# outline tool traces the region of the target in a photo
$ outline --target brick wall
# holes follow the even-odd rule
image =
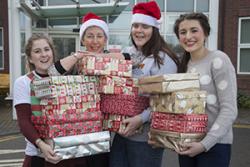
[[[237,56],[238,34],[238,23],[239,17],[250,17],[250,0],[220,0],[219,15],[219,26],[218,37],[219,39],[218,44],[218,48],[228,54],[236,70],[237,68]],[[250,94],[250,75],[237,75],[238,88],[249,94]],[[250,61],[249,64],[250,66]]]
[[[3,38],[4,38],[3,42],[4,46],[4,69],[2,70],[0,70],[0,73],[9,73],[9,47],[8,32],[9,34],[8,27],[8,0],[1,0],[0,3],[1,3],[0,8],[0,17],[2,24],[1,26],[3,27]]]

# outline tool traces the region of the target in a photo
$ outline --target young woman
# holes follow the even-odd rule
[[[192,13],[190,14],[181,15],[176,21],[174,27],[174,31],[181,45],[185,51],[181,65],[182,72],[198,72],[200,75],[200,80],[201,90],[207,91],[206,113],[208,114],[208,132],[202,141],[185,144],[182,146],[187,149],[184,151],[175,150],[179,153],[179,162],[181,167],[228,167],[230,162],[231,150],[231,146],[233,139],[232,125],[237,115],[237,101],[236,103],[237,91],[235,70],[228,56],[224,52],[216,50],[212,51],[205,47],[205,43],[210,31],[210,26],[207,17],[201,13]]]
[[[27,143],[25,153],[25,157],[23,167],[63,166],[73,167],[76,162],[84,166],[85,162],[84,158],[80,161],[81,160],[75,159],[62,161],[55,165],[47,162],[55,162],[60,160],[60,157],[55,156],[55,154],[50,146],[47,144],[40,138],[31,121],[31,117],[32,113],[31,108],[31,93],[30,84],[32,79],[37,78],[48,77],[48,69],[51,67],[57,68],[55,69],[62,74],[69,70],[76,62],[85,55],[76,53],[63,59],[63,60],[58,61],[53,65],[55,58],[55,52],[52,41],[46,36],[42,34],[35,34],[28,40],[25,51],[27,60],[27,65],[29,69],[29,73],[25,75],[20,77],[15,81],[14,88],[14,105],[16,109],[19,126],[22,133],[25,137]],[[38,156],[38,147],[43,153],[46,161]]]
[[[159,31],[161,14],[158,6],[155,1],[141,2],[134,6],[133,11],[131,32],[130,36],[132,41],[133,46],[125,49],[123,52],[129,54],[133,63],[133,77],[138,78],[145,76],[166,74],[171,73],[177,73],[177,68],[178,60],[176,56],[169,48],[169,47],[161,36]],[[145,108],[145,110],[140,114],[125,120],[126,128],[115,135],[111,149],[110,160],[110,167],[160,167],[163,152],[163,148],[153,148],[147,144],[149,128],[149,120],[151,108]],[[139,134],[136,129],[143,125],[143,132]]]

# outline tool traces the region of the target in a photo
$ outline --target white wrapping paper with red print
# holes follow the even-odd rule
[[[205,133],[207,125],[208,117],[206,114],[176,114],[170,113],[156,112],[152,112],[152,115],[151,128],[160,130],[176,132],[183,133]]]
[[[139,79],[139,84],[145,84],[154,83],[163,82],[178,81],[195,80],[199,80],[199,74],[197,73],[179,73],[175,74],[170,74],[158,75],[143,77]]]
[[[38,132],[41,138],[52,138],[66,136],[76,135],[90,133],[102,131],[102,121],[86,121],[84,122],[75,122],[59,124],[53,124],[47,125],[49,124],[41,125],[34,125],[35,128]]]
[[[31,85],[36,97],[42,98],[43,97],[49,97],[51,98],[59,96],[77,96],[91,94],[97,94],[97,90],[96,86],[97,84],[97,80],[96,76],[83,76],[78,75],[74,76],[55,76],[39,79],[34,80]]]
[[[151,140],[154,141],[155,145],[155,146],[159,147],[168,148],[174,150],[186,151],[184,150],[186,149],[181,146],[186,143],[197,142],[201,141],[204,138],[205,134],[206,133],[183,133],[167,131],[164,131],[151,128],[150,131]]]
[[[138,83],[138,79],[136,78],[127,78],[115,76],[100,76],[99,78],[99,82],[98,91],[99,93],[108,94],[122,94],[133,95],[138,94],[138,90],[139,88]]]
[[[143,110],[149,107],[149,97],[144,96],[132,95],[117,95],[105,94],[101,94],[101,102],[100,108],[103,113],[118,114],[120,115],[133,116],[137,115],[143,112]]]
[[[61,160],[88,156],[102,153],[109,152],[110,150],[110,133],[107,131],[101,131],[103,132],[98,132],[86,134],[70,136],[61,137],[57,137],[52,139],[45,139],[45,142],[50,145],[53,150],[56,154],[57,156],[61,157]],[[43,153],[39,151],[39,156],[44,157]],[[53,163],[58,163],[58,161],[57,161]]]
[[[154,95],[150,96],[150,105],[153,111],[164,112],[190,114],[203,114],[205,113],[206,95],[206,91],[177,91],[179,92],[175,92],[166,94],[162,94]]]
[[[102,115],[104,115],[103,120],[103,128],[104,130],[108,130],[114,132],[118,132],[120,128],[121,129],[125,129],[126,127],[126,125],[122,123],[123,120],[130,117],[127,116],[115,114],[111,114],[105,113]]]
[[[81,74],[86,75],[110,75],[114,76],[131,77],[132,75],[132,62],[129,60],[118,59],[103,56],[105,57],[95,56],[97,57],[91,56],[89,56],[85,58],[79,65],[80,66],[77,68],[82,70],[78,72]]]

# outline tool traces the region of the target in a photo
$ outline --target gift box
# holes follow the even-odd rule
[[[132,95],[114,95],[108,94],[110,95],[104,94],[102,94],[101,97],[100,108],[103,113],[118,114],[120,115],[133,116],[140,114],[145,109],[148,107],[149,107],[149,97],[144,96]]]
[[[175,114],[169,113],[153,112],[152,115],[151,128],[165,131],[169,131],[183,133],[205,133],[207,125],[208,117],[206,114]]]
[[[45,142],[50,145],[53,150],[56,154],[57,156],[61,157],[61,160],[75,158],[98,154],[108,152],[110,151],[110,133],[107,131],[101,131],[103,132],[98,132],[86,134],[70,136],[53,138],[54,139],[45,139]],[[44,157],[43,153],[41,152],[40,151],[39,156]],[[51,162],[54,163],[59,163],[57,162]]]
[[[88,121],[95,121],[102,120],[103,118],[102,113],[97,111],[95,112],[90,112],[86,111],[86,112],[73,113],[69,113],[54,115],[36,116],[32,115],[31,118],[32,122],[36,125],[40,125],[47,124],[48,126],[51,125],[67,123],[81,122]]]
[[[167,94],[152,95],[150,98],[150,105],[153,111],[164,112],[177,113],[196,114],[203,114],[205,113],[206,95],[206,91],[177,91],[179,92],[174,92]]]
[[[199,142],[205,137],[205,133],[182,133],[166,131],[163,131],[151,128],[150,131],[150,136],[152,141],[156,143],[154,144],[159,147],[168,148],[174,150],[178,149],[177,150],[183,151],[186,149],[180,146],[183,145],[181,144],[195,142]]]
[[[122,123],[123,120],[129,118],[129,117],[124,115],[112,114],[104,113],[103,116],[104,116],[103,119],[103,128],[104,130],[108,130],[114,132],[118,132],[120,128],[121,129],[125,129],[126,127],[126,125]]]
[[[98,91],[99,93],[108,94],[122,94],[133,95],[138,94],[138,79],[136,78],[128,78],[113,76],[100,76],[99,79]]]
[[[83,122],[74,122],[58,124],[44,124],[38,125],[40,124],[35,124],[34,126],[38,133],[41,138],[52,138],[66,136],[76,135],[90,133],[102,131],[102,121],[87,121]]]
[[[114,76],[131,77],[132,75],[132,62],[129,60],[118,59],[114,58],[106,57],[95,56],[97,57],[91,56],[87,56],[79,65],[78,69],[80,69],[79,73],[85,75],[110,75]]]
[[[189,80],[185,81],[177,81],[163,82],[147,84],[139,85],[139,92],[142,93],[147,93],[158,94],[167,93],[184,90],[199,90],[200,87],[199,80]]]
[[[94,76],[54,76],[50,77],[33,80],[31,84],[31,88],[34,92],[34,96],[38,98],[47,97],[54,98],[52,97],[63,96],[77,96],[91,94],[97,94],[97,89],[96,87],[97,83],[97,78]]]
[[[139,79],[139,84],[145,84],[154,83],[165,82],[178,81],[195,80],[199,80],[199,74],[197,73],[179,73],[175,74],[170,74],[158,75],[143,77]]]

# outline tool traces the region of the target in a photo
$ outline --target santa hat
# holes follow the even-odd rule
[[[88,27],[95,26],[100,27],[104,32],[107,38],[108,38],[109,33],[108,26],[101,18],[93,13],[90,12],[86,14],[85,17],[82,18],[82,24],[80,28],[80,34],[79,32],[80,38],[81,40],[82,38],[82,37],[85,31]]]
[[[157,28],[160,28],[161,20],[161,14],[160,9],[156,2],[154,1],[151,1],[147,2],[143,2],[136,4],[133,8],[132,24],[135,23],[142,23],[148,25],[153,26]]]

